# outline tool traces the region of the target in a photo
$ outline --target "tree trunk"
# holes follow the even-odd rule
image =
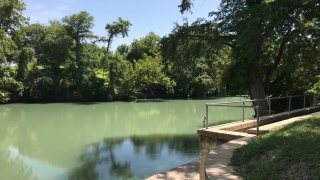
[[[109,72],[110,88],[110,92],[113,99],[115,95],[115,83],[113,71],[114,71],[114,63],[112,59],[109,59],[110,63],[109,68]],[[109,54],[112,40],[114,35],[112,34],[110,34],[107,40],[107,52],[106,56],[109,57]]]
[[[76,54],[76,63],[77,67],[73,67],[75,68],[73,74],[74,72],[75,80],[74,78],[76,85],[76,90],[78,94],[80,93],[81,89],[81,84],[83,72],[83,64],[81,54],[82,54],[81,49],[81,44],[80,39],[76,39],[76,50],[75,48]]]
[[[81,66],[82,65],[81,54],[81,46],[80,39],[77,39],[76,42],[76,61],[78,66]]]
[[[249,76],[250,82],[250,96],[252,100],[257,99],[265,99],[266,97],[266,95],[263,82],[259,72],[255,66],[252,66]],[[259,116],[267,114],[266,107],[266,101],[254,101],[253,104],[255,106],[259,106]],[[257,112],[255,110],[255,116],[257,116]]]
[[[115,92],[115,87],[114,72],[113,74],[114,70],[113,62],[111,62],[109,68],[109,73],[110,87],[110,92],[112,96],[112,98],[114,98]]]

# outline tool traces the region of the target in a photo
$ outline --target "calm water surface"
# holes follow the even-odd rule
[[[156,173],[170,169],[197,159],[198,155],[198,139],[195,131],[201,127],[205,111],[204,106],[205,102],[234,101],[240,98],[220,98],[212,100],[166,100],[158,102],[120,102],[81,104],[65,103],[43,104],[18,104],[0,105],[0,179],[14,180],[19,179],[26,180],[30,179],[51,180],[78,179],[123,179],[134,178],[141,179]],[[218,108],[211,108],[209,114],[211,123],[218,123],[224,121],[241,120],[242,109],[220,107]],[[246,117],[252,116],[252,110],[246,110]]]

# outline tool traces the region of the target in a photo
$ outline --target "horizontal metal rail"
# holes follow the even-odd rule
[[[235,102],[231,102],[229,103],[207,103],[205,104],[206,108],[205,125],[204,125],[207,130],[208,128],[208,107],[211,106],[233,107],[246,108],[252,108],[256,110],[257,116],[257,130],[256,135],[259,135],[259,126],[260,122],[259,113],[259,106],[245,105],[232,105],[234,104],[231,104]],[[238,102],[243,103],[243,101],[238,101],[237,104]],[[244,115],[244,110],[243,112],[243,117]],[[244,117],[243,118],[244,120]]]
[[[216,106],[231,107],[237,107],[252,108],[258,108],[259,106],[245,105],[239,105],[225,104],[205,104],[208,106]]]
[[[244,101],[248,102],[263,101],[269,100],[280,99],[287,99],[299,97],[313,96],[315,94],[305,94],[303,95],[286,96],[272,97],[269,97],[262,99],[244,100]]]
[[[301,97],[305,98],[303,100],[303,108],[307,107],[306,106],[306,97],[309,96],[313,96],[316,94],[304,94],[302,95],[298,95],[278,97],[268,97],[264,99],[258,99],[248,100],[244,100],[244,102],[252,102],[252,103],[260,101],[266,101],[268,104],[268,112],[270,116],[271,112],[271,105],[272,100],[284,99],[288,99],[288,111],[292,110],[291,109],[292,102],[292,98],[296,98]]]
[[[230,107],[236,107],[243,108],[242,115],[242,121],[244,121],[244,117],[245,117],[244,113],[245,113],[244,109],[247,108],[251,108],[255,109],[257,118],[257,136],[259,133],[259,123],[260,125],[259,116],[259,112],[260,106],[255,105],[245,105],[246,102],[250,102],[253,104],[254,104],[254,102],[262,101],[266,101],[268,103],[268,107],[269,115],[271,114],[271,102],[272,100],[283,99],[288,99],[288,109],[290,112],[292,103],[292,98],[303,97],[303,108],[307,107],[306,106],[306,97],[309,96],[313,96],[316,94],[304,94],[302,95],[298,95],[279,97],[268,97],[264,99],[257,99],[249,100],[245,99],[241,101],[222,102],[214,103],[207,103],[205,104],[206,108],[206,112],[205,119],[203,123],[205,128],[208,129],[208,107],[211,106]],[[244,95],[241,95],[241,97],[244,97]]]
[[[244,101],[231,101],[229,102],[224,102],[210,103],[206,103],[206,105],[212,106],[213,105],[214,106],[218,104],[232,104],[237,103],[241,103]]]

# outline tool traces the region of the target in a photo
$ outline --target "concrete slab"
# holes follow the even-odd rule
[[[233,168],[230,164],[231,162],[231,158],[234,151],[236,149],[248,143],[252,137],[245,137],[237,139],[236,139],[223,144],[219,146],[208,154],[206,163],[205,164],[207,174],[210,180],[211,179],[236,180],[241,179],[243,179],[241,177],[237,175]]]
[[[159,173],[145,179],[150,180],[195,180],[199,179],[199,161],[195,161],[190,163],[189,163],[176,168],[172,169],[168,171]]]

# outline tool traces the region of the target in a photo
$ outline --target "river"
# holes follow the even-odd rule
[[[201,127],[205,112],[204,103],[209,102],[215,102],[239,100],[238,96],[233,98],[222,98],[203,100],[161,100],[150,102],[145,101],[139,102],[80,103],[18,104],[0,105],[0,179],[16,180],[21,179],[26,180],[30,179],[49,180],[80,179],[142,179],[155,173],[164,171],[198,159],[198,139],[195,131]],[[219,123],[238,120],[242,118],[242,108],[237,108],[218,107],[210,109],[209,123]],[[252,110],[246,108],[246,117],[252,116]]]

